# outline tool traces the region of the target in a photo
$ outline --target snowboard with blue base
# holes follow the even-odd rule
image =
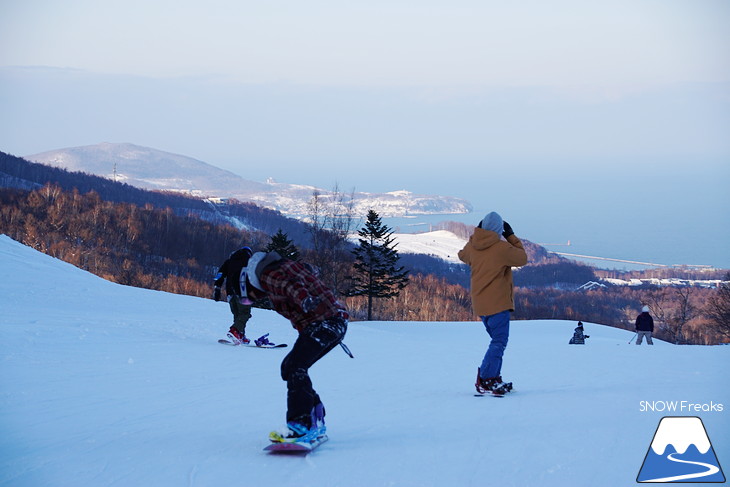
[[[290,441],[272,442],[271,444],[264,448],[264,451],[268,451],[272,453],[308,453],[312,451],[320,445],[328,440],[328,435],[322,435],[310,441]]]

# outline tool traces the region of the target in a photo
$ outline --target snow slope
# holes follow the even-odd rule
[[[730,465],[730,391],[727,386],[730,347],[675,346],[660,342],[653,347],[628,345],[631,333],[587,322],[588,345],[568,346],[574,323],[558,321],[514,322],[504,367],[505,378],[515,382],[516,392],[505,398],[473,397],[473,379],[488,339],[480,323],[351,323],[346,341],[357,357],[353,360],[337,349],[312,368],[312,378],[326,405],[330,441],[307,457],[275,456],[263,452],[269,430],[284,426],[285,386],[277,374],[286,350],[263,350],[222,346],[216,343],[228,327],[230,314],[225,303],[115,285],[0,236],[0,486],[294,486],[584,486],[632,486],[662,416],[701,416],[721,465]],[[287,322],[271,312],[255,311],[248,334],[270,332],[272,340],[292,343],[297,338]],[[648,412],[641,401],[687,401],[695,405],[723,404],[724,411]]]
[[[462,264],[458,257],[458,253],[468,241],[459,237],[453,233],[445,230],[439,230],[430,232],[410,234],[406,233],[399,233],[393,235],[397,244],[397,249],[400,253],[423,254],[438,258],[451,263]]]

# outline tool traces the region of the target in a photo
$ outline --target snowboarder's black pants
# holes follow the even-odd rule
[[[336,317],[319,322],[312,323],[301,332],[291,351],[284,359],[281,365],[281,376],[287,383],[287,411],[286,418],[287,422],[296,422],[311,428],[311,416],[314,406],[322,402],[313,388],[308,372],[310,367],[341,342],[345,335],[348,321],[340,317]]]
[[[239,296],[234,295],[230,297],[229,306],[233,316],[233,325],[241,334],[245,336],[246,326],[247,323],[252,316],[251,310],[251,306],[242,304]]]

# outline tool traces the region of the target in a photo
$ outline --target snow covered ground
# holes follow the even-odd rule
[[[442,259],[448,262],[453,263],[462,264],[458,257],[458,252],[463,248],[467,241],[448,231],[442,230],[422,233],[399,233],[393,235],[397,244],[397,249],[400,253],[423,254]]]
[[[722,467],[730,465],[730,395],[728,384],[730,347],[675,346],[660,342],[653,347],[628,345],[631,333],[587,322],[588,345],[568,346],[575,323],[559,321],[514,321],[503,371],[506,378],[515,382],[516,392],[505,398],[473,397],[473,378],[488,340],[480,323],[352,323],[346,340],[356,357],[353,361],[337,348],[311,369],[313,380],[326,405],[330,441],[308,456],[275,456],[262,451],[269,431],[284,424],[285,385],[279,378],[279,364],[288,349],[264,350],[217,345],[229,325],[230,313],[225,303],[115,285],[0,236],[0,486],[284,486],[633,486],[660,419],[665,416],[700,416]],[[291,343],[297,338],[287,322],[271,312],[255,311],[248,334],[271,333],[272,340]],[[649,404],[659,408],[670,403],[699,405],[672,412],[647,409]]]

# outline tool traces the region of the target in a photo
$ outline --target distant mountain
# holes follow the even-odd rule
[[[101,176],[141,188],[182,192],[196,196],[212,198],[234,198],[241,201],[251,201],[259,205],[280,211],[288,215],[307,215],[307,205],[315,190],[326,196],[327,191],[310,186],[282,183],[271,181],[264,183],[247,180],[233,173],[192,158],[126,143],[103,143],[95,145],[61,149],[25,156],[27,160],[75,171],[80,171]],[[454,214],[469,213],[473,208],[468,201],[455,197],[431,195],[418,195],[404,190],[385,193],[355,193],[354,200],[356,212],[364,214],[371,208],[384,217],[424,214]]]
[[[260,206],[250,202],[237,202],[233,200],[226,202],[213,202],[178,192],[151,191],[100,176],[29,161],[0,151],[0,194],[5,188],[26,191],[33,191],[49,184],[67,192],[77,191],[81,196],[93,191],[101,200],[116,203],[126,203],[145,208],[149,205],[157,209],[170,210],[177,216],[184,217],[194,214],[203,220],[215,223],[227,223],[240,230],[255,230],[271,235],[282,229],[298,245],[305,245],[309,237],[308,225],[298,219],[284,216],[281,212]],[[14,205],[20,201],[10,192],[8,196]],[[0,204],[5,210],[6,202]]]

